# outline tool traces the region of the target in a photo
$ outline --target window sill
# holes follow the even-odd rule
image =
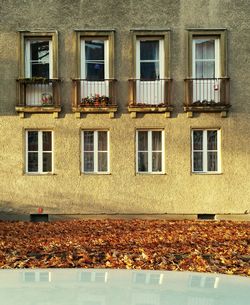
[[[77,118],[80,118],[81,113],[108,113],[111,119],[112,118],[113,118],[115,113],[118,109],[118,107],[117,105],[113,105],[111,106],[93,106],[95,107],[89,106],[84,106],[72,107],[72,110],[75,114]]]
[[[136,172],[136,176],[147,175],[166,175],[166,173],[164,172]]]
[[[28,173],[26,172],[22,174],[25,176],[54,176],[58,174],[55,173],[47,173],[49,172],[43,173]]]
[[[221,175],[224,173],[220,172],[191,172],[192,175]]]
[[[53,106],[55,105],[49,106],[44,106],[40,105],[42,106],[16,106],[15,108],[16,112],[18,112],[20,117],[24,118],[24,114],[27,113],[53,113],[53,117],[56,118],[58,117],[58,113],[61,112],[61,106]]]
[[[166,116],[164,117],[170,117],[171,113],[173,110],[173,106],[156,106],[158,105],[152,106],[153,105],[148,106],[142,105],[144,106],[136,105],[129,105],[128,108],[128,112],[130,113],[132,118],[136,118],[136,114],[139,113],[162,113]]]
[[[88,175],[98,175],[96,176],[103,175],[111,175],[111,173],[109,172],[81,172],[81,175],[85,175],[83,176]]]
[[[194,105],[184,106],[184,112],[186,112],[188,113],[188,117],[192,117],[192,113],[194,112],[205,113],[221,113],[221,117],[227,117],[227,113],[231,105],[218,105],[214,104],[212,105]]]

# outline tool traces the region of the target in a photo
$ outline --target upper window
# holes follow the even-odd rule
[[[221,171],[220,152],[220,130],[216,130],[212,129],[205,130],[194,129],[192,132],[192,171],[198,173],[217,173]]]
[[[187,84],[186,89],[186,106],[210,106],[211,111],[211,106],[229,106],[229,80],[227,76],[227,63],[226,40],[226,30],[189,30],[188,33],[189,42],[188,51],[188,79],[185,80]],[[222,107],[222,109],[216,108],[220,110],[226,110]]]
[[[37,111],[37,106],[53,106],[52,110],[51,107],[44,108],[44,112],[55,111],[55,107],[60,105],[59,96],[59,85],[57,62],[57,32],[20,32],[20,69],[18,83],[19,81],[19,94],[17,106],[17,111],[28,111],[19,107],[28,107],[31,111]]]
[[[133,101],[129,102],[131,106],[135,105],[140,106],[144,105],[147,106],[167,106],[169,103],[170,84],[169,73],[169,31],[146,31],[133,30],[134,64],[133,70],[134,78],[130,80],[133,89],[132,91]]]
[[[25,42],[25,77],[29,78],[36,77],[40,77],[48,79],[53,78],[52,63],[52,39],[34,39],[26,39]]]
[[[115,105],[115,91],[114,84],[115,86],[114,73],[114,31],[100,31],[96,32],[90,31],[77,31],[77,79],[73,79],[76,84],[74,107],[82,106],[89,107],[103,107]]]
[[[109,173],[109,135],[108,131],[84,130],[82,133],[82,172],[87,173]]]
[[[138,173],[163,173],[164,171],[163,165],[164,155],[164,147],[163,130],[138,130],[136,133],[136,148],[137,154],[136,158],[137,160],[136,164]]]
[[[20,32],[20,72],[19,74],[20,78],[43,78],[47,79],[52,78],[58,78],[57,58],[58,40],[57,31],[54,32]]]
[[[52,131],[47,131],[27,130],[26,133],[26,172],[29,173],[40,174],[49,173],[53,172],[53,135]]]

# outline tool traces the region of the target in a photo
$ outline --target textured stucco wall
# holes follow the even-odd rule
[[[0,174],[0,211],[24,213],[36,212],[38,206],[43,206],[44,212],[53,213],[227,213],[242,213],[250,207],[250,88],[249,83],[250,55],[250,7],[248,1],[222,0],[132,0],[128,1],[106,0],[91,1],[83,0],[23,1],[6,0],[0,2]],[[221,118],[219,113],[199,114],[189,119],[183,111],[184,89],[183,80],[186,76],[186,28],[226,28],[228,32],[228,67],[231,89],[231,101],[232,107],[227,118]],[[115,28],[115,77],[118,81],[118,102],[119,110],[114,119],[110,119],[107,114],[89,114],[78,120],[71,111],[71,78],[76,76],[75,57],[74,29],[93,29]],[[27,115],[25,119],[20,119],[15,111],[16,95],[16,79],[18,75],[18,33],[19,29],[30,30],[45,30],[54,29],[59,31],[59,76],[63,78],[62,87],[62,102],[63,110],[58,119],[53,119],[52,114],[37,114]],[[144,114],[133,120],[127,112],[128,94],[128,80],[132,75],[132,50],[130,32],[131,28],[171,28],[171,50],[170,67],[174,85],[172,104],[176,107],[171,118],[165,118],[160,114]],[[217,127],[221,128],[222,138],[222,175],[200,175],[191,173],[191,131],[193,127],[202,128]],[[54,130],[55,144],[55,175],[37,176],[24,175],[24,130],[30,128],[50,128]],[[165,128],[165,175],[135,175],[135,129],[144,127]],[[80,128],[106,128],[110,130],[110,153],[111,175],[80,175]]]

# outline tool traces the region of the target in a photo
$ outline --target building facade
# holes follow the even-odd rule
[[[250,30],[249,19],[250,11],[247,1],[221,0],[200,1],[194,0],[95,1],[79,0],[71,2],[60,0],[48,1],[19,1],[6,0],[1,3],[0,62],[0,133],[1,137],[0,154],[0,212],[27,215],[36,212],[39,206],[48,214],[92,215],[105,214],[111,215],[144,214],[191,214],[246,215],[250,205],[250,119],[249,54]]]

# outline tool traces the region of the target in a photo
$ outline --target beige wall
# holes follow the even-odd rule
[[[117,0],[77,1],[13,1],[7,0],[0,4],[0,135],[0,212],[11,212],[24,214],[35,213],[40,205],[47,213],[77,213],[179,213],[183,214],[212,213],[241,213],[250,208],[250,93],[249,80],[250,62],[249,57],[250,27],[249,22],[250,8],[247,1],[223,0],[187,0],[183,1],[169,0],[139,0],[121,1]],[[200,113],[189,119],[183,111],[184,93],[184,79],[187,75],[186,28],[226,28],[228,32],[228,67],[231,89],[231,108],[227,118],[221,118],[219,113]],[[76,76],[74,38],[74,29],[104,29],[116,29],[115,38],[115,76],[118,81],[118,112],[113,120],[107,114],[88,114],[77,120],[71,110],[71,78]],[[61,87],[63,109],[57,120],[50,114],[31,114],[21,119],[15,111],[16,95],[16,79],[18,75],[18,31],[18,30],[59,30],[59,75],[63,80]],[[170,66],[174,89],[172,101],[175,109],[170,118],[166,118],[161,114],[144,114],[133,120],[127,111],[128,95],[128,80],[132,75],[132,51],[130,31],[133,28],[171,28],[171,53]],[[31,128],[50,128],[54,131],[55,147],[55,175],[31,176],[24,174],[24,131]],[[221,128],[222,146],[222,174],[214,175],[191,174],[191,130],[195,128]],[[165,161],[166,175],[135,175],[135,129],[144,127],[163,128],[165,132]],[[110,175],[88,175],[80,174],[80,130],[86,128],[107,128],[110,132]]]

